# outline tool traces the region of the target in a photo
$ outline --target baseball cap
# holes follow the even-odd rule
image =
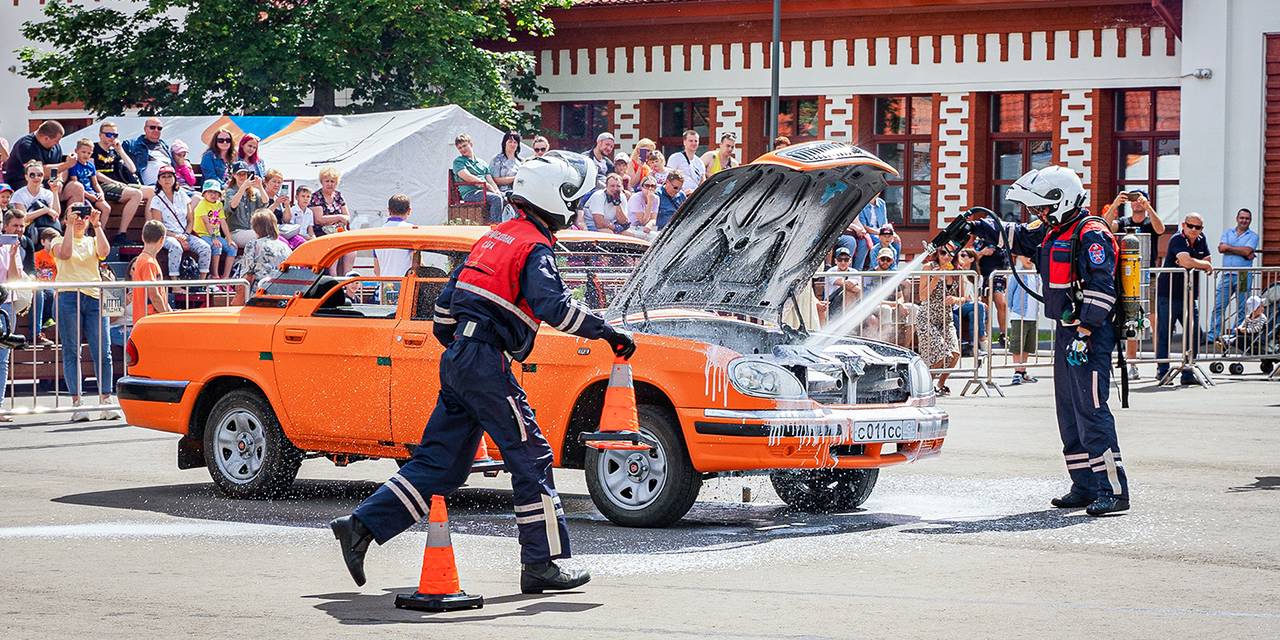
[[[232,168],[232,173],[253,172],[253,168],[245,161],[240,160],[233,163]]]
[[[608,139],[609,140],[613,140],[614,138],[613,134],[609,132],[602,132],[597,136],[596,141],[597,143],[604,140]]]
[[[222,193],[223,191],[221,183],[216,179],[208,179],[203,182],[202,193],[212,191]]]
[[[175,155],[182,153],[187,153],[189,150],[187,144],[183,141],[179,139],[170,145],[171,153]]]
[[[877,251],[876,257],[877,261],[883,259],[887,258],[892,260],[896,257],[894,252],[892,248],[884,247]]]
[[[169,165],[163,165],[158,171],[157,175],[168,174],[176,174],[174,167]]]
[[[15,190],[6,183],[0,182],[0,193],[8,191],[8,192],[12,192]]]
[[[1136,189],[1130,189],[1125,192],[1128,193],[1136,193],[1141,194],[1142,197],[1147,198],[1149,197],[1148,193],[1144,190],[1135,188]]]
[[[615,162],[620,160],[629,162],[630,158],[628,154],[622,151],[618,151],[614,157]]]
[[[885,223],[879,230],[879,234],[890,234],[894,233],[894,228],[892,223]]]
[[[852,257],[852,252],[846,247],[840,247],[835,250],[835,256],[839,257],[843,256],[847,256]]]

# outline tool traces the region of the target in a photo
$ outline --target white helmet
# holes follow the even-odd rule
[[[513,204],[522,205],[532,213],[538,214],[556,229],[566,228],[573,223],[576,202],[596,187],[597,165],[583,154],[554,150],[525,162],[519,166],[509,198]]]
[[[1030,208],[1053,207],[1047,216],[1053,219],[1061,219],[1084,204],[1085,192],[1081,179],[1073,170],[1061,166],[1051,165],[1038,170],[1031,170],[1016,180],[1005,196],[1007,201],[1020,203]]]

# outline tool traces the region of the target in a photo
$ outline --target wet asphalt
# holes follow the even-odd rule
[[[420,624],[447,625],[447,638],[538,637],[856,638],[877,637],[1077,637],[1106,633],[1137,637],[1277,638],[1280,616],[1280,385],[1245,376],[1208,389],[1156,389],[1146,382],[1135,389],[1132,410],[1118,411],[1121,445],[1132,482],[1134,508],[1129,515],[1100,519],[1048,507],[1048,498],[1066,489],[1052,407],[1052,382],[1007,389],[1008,398],[946,398],[952,426],[942,457],[883,471],[872,499],[856,512],[818,515],[789,510],[761,476],[710,479],[692,511],[676,525],[662,530],[617,528],[594,510],[580,472],[557,471],[577,565],[590,568],[596,579],[577,593],[523,597],[515,586],[518,552],[507,477],[478,478],[448,500],[463,589],[487,596],[485,609],[437,615],[396,610],[393,594],[413,591],[425,533],[421,527],[369,552],[369,585],[357,589],[345,574],[326,523],[370,494],[396,467],[386,460],[337,468],[325,460],[308,460],[290,495],[276,501],[235,501],[219,496],[203,470],[177,471],[172,436],[112,423],[0,425],[0,540],[6,559],[0,572],[0,617],[6,638],[46,637],[52,628],[65,637],[157,637],[163,635],[338,637],[423,634]]]

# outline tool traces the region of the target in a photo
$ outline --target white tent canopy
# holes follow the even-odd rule
[[[472,137],[477,156],[487,162],[498,153],[503,133],[456,105],[423,109],[343,116],[303,117],[249,116],[180,116],[160,118],[165,126],[163,139],[171,144],[181,138],[190,148],[189,161],[196,166],[214,131],[226,125],[238,138],[245,132],[254,133],[264,139],[259,152],[268,168],[280,170],[288,180],[318,188],[320,169],[332,166],[343,175],[339,189],[354,217],[353,227],[376,226],[385,214],[388,197],[397,193],[408,194],[414,206],[410,221],[421,224],[441,224],[447,217],[447,172],[457,154],[452,142],[457,134],[466,133]],[[124,139],[134,138],[142,133],[145,117],[112,118]],[[97,123],[64,137],[64,148],[83,136],[97,141]]]

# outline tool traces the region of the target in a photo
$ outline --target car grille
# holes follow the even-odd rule
[[[889,365],[866,365],[862,370],[862,374],[852,378],[842,372],[824,371],[827,375],[837,378],[835,381],[830,381],[807,383],[809,397],[818,403],[831,405],[862,404],[894,404],[906,402],[910,397],[909,367],[905,364],[891,364]]]

